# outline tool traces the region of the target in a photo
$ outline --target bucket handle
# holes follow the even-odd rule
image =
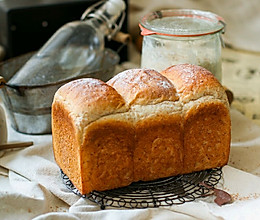
[[[0,76],[0,89],[4,87],[5,86],[6,86],[13,89],[18,90],[19,90],[19,86],[13,85],[11,85],[7,84],[5,79],[3,78],[5,77]]]
[[[6,82],[5,79],[1,76],[0,77],[0,90],[3,86],[4,87],[5,84],[6,86]]]

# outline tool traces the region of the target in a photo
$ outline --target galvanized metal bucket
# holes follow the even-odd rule
[[[33,53],[23,55],[9,60],[0,64],[0,76],[2,76],[0,94],[2,98],[9,117],[8,117],[11,122],[11,126],[17,131],[28,134],[47,134],[51,133],[51,106],[54,95],[58,88],[70,81],[80,78],[88,77],[102,79],[100,80],[106,81],[113,77],[116,65],[119,63],[119,57],[117,53],[110,49],[106,49],[104,52],[104,61],[101,68],[94,71],[85,73],[77,77],[54,83],[36,86],[29,86],[9,85],[8,82],[12,77],[33,54]]]

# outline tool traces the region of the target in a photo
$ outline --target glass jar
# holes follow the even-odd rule
[[[163,10],[150,13],[144,16],[141,20],[139,24],[143,38],[141,64],[141,68],[152,68],[161,71],[170,66],[176,64],[188,63],[201,66],[212,72],[220,82],[222,73],[221,62],[221,50],[224,45],[221,35],[224,33],[225,24],[222,18],[215,14],[208,12],[198,10],[182,9],[174,9],[172,10]]]

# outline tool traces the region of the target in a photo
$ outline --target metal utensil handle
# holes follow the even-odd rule
[[[31,140],[30,142],[25,142],[9,143],[0,145],[0,150],[9,149],[19,148],[23,148],[31,146],[34,144]]]

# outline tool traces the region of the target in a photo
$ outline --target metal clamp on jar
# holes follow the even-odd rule
[[[207,69],[213,73],[220,82],[221,80],[222,71],[221,64],[221,46],[224,46],[221,34],[224,33],[225,24],[222,18],[215,14],[208,12],[196,10],[182,9],[177,9],[175,10],[163,10],[150,13],[143,17],[140,22],[141,33],[143,36],[142,54],[141,63],[142,68],[152,68],[160,71],[174,64],[188,63],[201,66]]]

